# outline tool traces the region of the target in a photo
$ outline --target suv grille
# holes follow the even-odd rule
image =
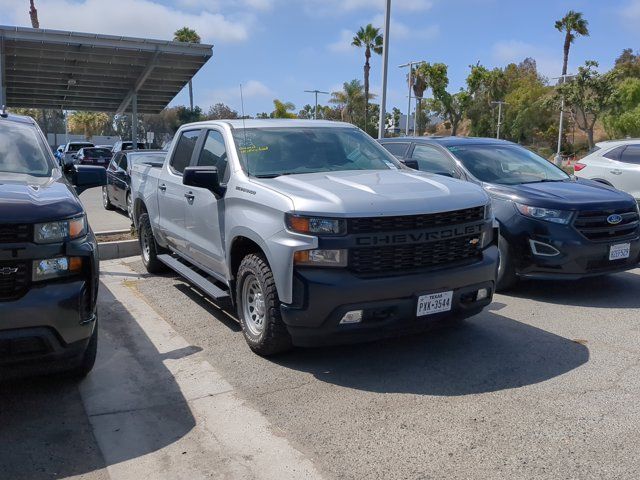
[[[29,282],[30,273],[26,263],[6,262],[0,262],[0,301],[4,301],[15,300],[24,294],[28,286]]]
[[[623,209],[600,211],[589,211],[579,212],[574,222],[574,227],[584,236],[590,240],[598,242],[613,241],[636,235],[640,224],[637,210],[633,207]],[[606,219],[613,214],[621,215],[622,221],[615,225],[610,224]]]
[[[480,257],[481,253],[477,240],[479,235],[470,235],[446,240],[442,240],[419,244],[377,247],[357,248],[350,250],[349,268],[357,274],[390,274],[434,268],[455,263],[473,260]]]
[[[431,214],[404,216],[378,217],[354,218],[349,220],[348,233],[353,234],[385,232],[394,232],[404,230],[417,230],[456,225],[483,220],[485,215],[484,206],[460,210]]]
[[[31,225],[27,224],[0,224],[0,243],[20,243],[27,242],[31,241]]]

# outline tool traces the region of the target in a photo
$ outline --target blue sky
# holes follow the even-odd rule
[[[206,43],[214,44],[214,56],[194,79],[194,100],[206,110],[212,103],[223,102],[240,111],[239,84],[244,83],[246,113],[271,112],[273,98],[293,102],[298,109],[313,101],[312,95],[303,92],[308,89],[337,90],[344,81],[362,77],[363,52],[350,45],[350,39],[359,26],[369,23],[382,27],[383,0],[36,0],[42,27],[170,39],[173,31],[185,24],[195,28]],[[559,75],[561,67],[563,36],[553,28],[554,21],[570,9],[582,11],[590,23],[591,37],[577,39],[571,50],[570,71],[589,58],[599,61],[602,69],[608,69],[624,47],[637,49],[640,38],[640,0],[392,0],[392,13],[388,108],[395,106],[406,109],[406,71],[396,67],[410,60],[423,60],[448,63],[452,91],[463,85],[470,65],[479,62],[488,66],[499,66],[531,56],[537,60],[540,71],[549,77]],[[29,26],[27,0],[0,0],[0,24]],[[381,59],[377,56],[372,63],[371,77],[372,91],[378,94],[381,82]],[[183,90],[171,104],[187,104],[188,96]]]

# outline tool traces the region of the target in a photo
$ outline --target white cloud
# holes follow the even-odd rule
[[[440,29],[438,25],[430,25],[423,28],[413,28],[404,23],[392,18],[390,26],[390,39],[399,40],[413,38],[411,39],[421,40],[432,39],[438,36],[440,32]],[[378,14],[370,22],[373,26],[381,29],[382,32],[384,24],[384,14]]]
[[[561,73],[562,61],[561,55],[525,42],[513,40],[503,41],[495,43],[492,49],[492,55],[494,60],[502,66],[506,63],[518,63],[528,57],[534,58],[536,61],[538,72],[550,79],[557,76]]]
[[[241,104],[240,93],[240,86],[234,86],[219,88],[206,91],[203,95],[203,105],[212,105],[218,103],[227,103],[240,111]],[[245,103],[245,112],[251,111],[250,106],[253,99],[275,98],[276,94],[271,89],[261,82],[257,80],[248,80],[242,84],[242,90]]]
[[[638,21],[640,21],[640,0],[630,0],[624,7],[619,10],[619,13],[624,23],[630,27],[637,28]]]
[[[313,14],[324,14],[322,15],[365,10],[384,11],[386,2],[383,0],[303,0],[306,4],[308,13]],[[394,12],[401,11],[412,12],[425,11],[431,8],[434,2],[433,0],[394,0],[392,7]]]
[[[184,26],[189,26],[197,31],[204,42],[237,42],[246,40],[254,20],[252,16],[245,14],[232,17],[207,10],[202,10],[195,14],[148,0],[40,0],[37,5],[40,22],[43,28],[68,30],[163,39],[172,39],[174,31]],[[9,5],[3,8],[13,22],[20,25],[30,25],[27,9],[23,0],[1,0]],[[208,3],[216,7],[217,2]],[[249,0],[259,2],[265,0]]]
[[[219,11],[223,9],[238,7],[247,7],[259,10],[269,10],[274,6],[275,0],[177,0],[177,3],[185,7],[192,8],[203,8],[210,11]]]
[[[346,53],[353,50],[353,48],[351,44],[355,33],[347,29],[342,29],[338,40],[329,44],[327,47],[330,51],[337,53]]]

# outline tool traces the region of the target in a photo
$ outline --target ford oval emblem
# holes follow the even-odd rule
[[[617,214],[613,214],[607,217],[607,222],[612,225],[616,225],[622,222],[623,219],[621,215]]]

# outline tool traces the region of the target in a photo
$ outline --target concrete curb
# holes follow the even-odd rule
[[[103,231],[99,231],[93,233],[98,237],[103,236],[115,235],[126,234],[131,232],[130,228],[126,229],[113,230]]]
[[[100,260],[109,260],[140,255],[140,249],[138,239],[132,239],[130,240],[126,240],[98,243],[99,256]]]

